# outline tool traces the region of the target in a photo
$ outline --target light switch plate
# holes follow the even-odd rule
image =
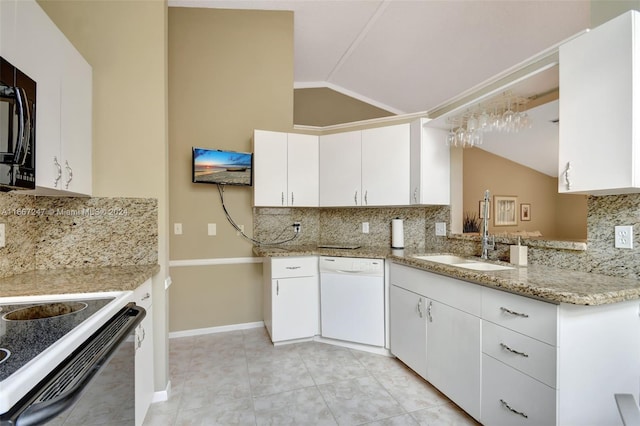
[[[369,233],[369,222],[362,222],[362,233]]]
[[[217,232],[217,227],[215,223],[208,223],[208,235],[211,236],[216,236]]]
[[[436,222],[435,225],[435,235],[438,236],[446,236],[446,222]]]
[[[181,235],[182,233],[182,224],[180,223],[174,223],[174,234],[177,235]]]
[[[6,244],[5,228],[5,224],[4,223],[0,223],[0,248],[4,248]]]
[[[633,226],[615,226],[615,248],[620,248],[633,249]]]

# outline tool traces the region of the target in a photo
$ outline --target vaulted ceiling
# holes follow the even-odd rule
[[[260,0],[169,0],[169,6],[267,10],[288,10],[294,12],[294,83],[296,88],[327,87],[396,114],[432,111],[454,98],[535,55],[585,30],[590,24],[591,0]],[[482,148],[552,176],[557,176],[557,125],[550,122],[557,117],[557,102],[534,113],[544,125],[529,132],[525,139],[516,142],[513,137],[489,136]],[[557,85],[557,73],[545,72],[522,87],[528,96]]]
[[[236,9],[288,10],[294,11],[294,78],[296,87],[329,87],[395,113],[410,113],[430,110],[468,89],[587,28],[590,20],[590,1],[586,0],[510,0],[504,1],[468,0],[170,0],[169,6],[206,7]]]

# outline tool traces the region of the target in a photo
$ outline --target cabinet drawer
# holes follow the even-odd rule
[[[529,425],[543,426],[556,424],[556,391],[540,382],[502,363],[487,355],[483,354],[482,380],[482,394],[481,423],[487,425],[503,425],[508,426]]]
[[[134,290],[133,295],[133,300],[137,305],[147,309],[152,305],[152,283],[150,279],[144,283]]]
[[[557,327],[558,305],[553,304],[493,289],[483,288],[482,299],[482,318],[486,320],[542,341],[554,346],[557,344]]]
[[[317,257],[288,257],[284,258],[271,258],[271,278],[284,278],[310,276],[314,276],[318,275],[318,261]]]
[[[487,321],[483,321],[482,327],[482,352],[516,369],[541,381],[551,387],[556,388],[556,347],[515,332]]]

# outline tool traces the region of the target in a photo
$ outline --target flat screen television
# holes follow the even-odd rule
[[[253,175],[252,171],[253,161],[253,154],[249,153],[221,150],[199,148],[193,147],[192,152],[192,181],[195,183],[206,183],[224,185],[228,185],[251,186]]]

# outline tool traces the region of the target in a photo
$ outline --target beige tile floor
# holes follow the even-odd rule
[[[160,425],[354,425],[477,425],[475,421],[453,404],[443,395],[397,360],[393,358],[316,342],[309,342],[273,347],[264,328],[183,338],[170,339],[170,376],[172,384],[172,398],[166,402],[153,404],[144,422],[145,426]]]

